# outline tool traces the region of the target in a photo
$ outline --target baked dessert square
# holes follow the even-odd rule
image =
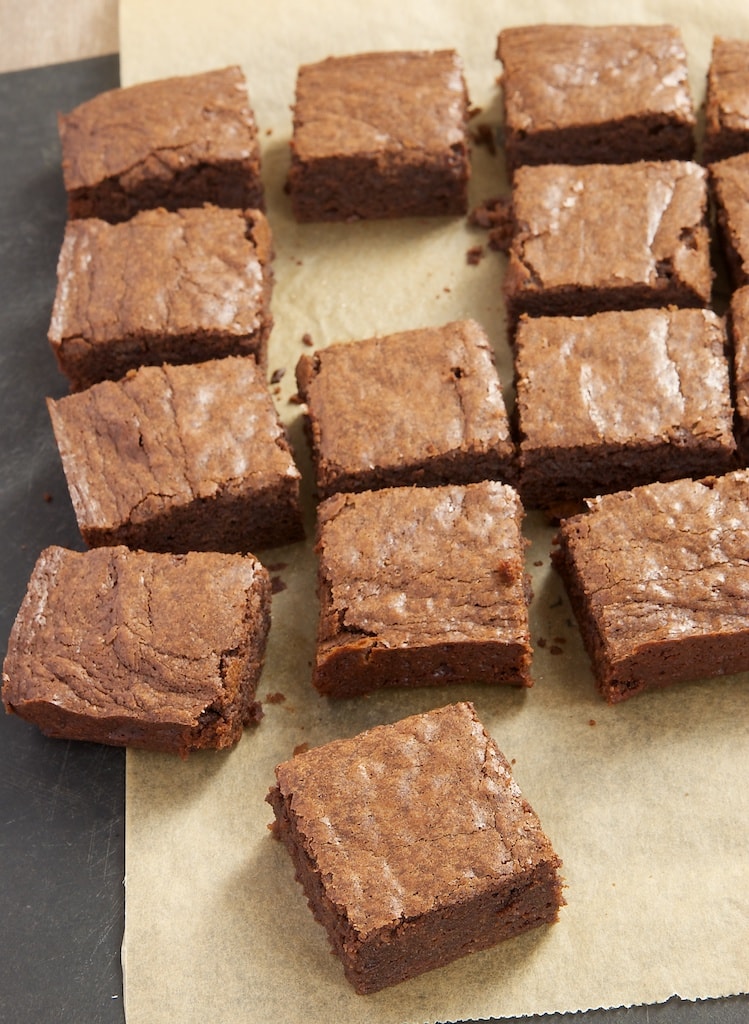
[[[358,341],[335,344],[300,358],[295,372],[300,396],[307,405],[306,426],[311,445],[318,494],[325,498],[338,491],[353,491],[408,484],[466,483],[489,478],[515,480],[515,450],[491,345],[484,329],[475,321],[467,320]]]
[[[735,288],[749,284],[749,151],[710,165],[710,179],[716,214],[718,237],[726,263],[729,276]]]
[[[470,171],[467,130],[468,100],[461,59],[454,50],[377,52],[334,57],[298,68],[288,188],[293,215],[300,222],[424,216],[463,215],[467,210],[467,187]]]
[[[630,309],[651,306],[706,306],[710,303],[712,282],[707,221],[707,193],[706,170],[692,161],[645,161],[627,165],[592,164],[583,166],[551,165],[518,167],[513,182],[512,211],[514,226],[505,281],[505,292],[511,328],[523,312],[532,315],[586,315],[609,309]]]
[[[735,392],[735,432],[740,463],[744,466],[749,465],[749,285],[735,291],[731,298],[728,319],[731,342],[731,352],[733,363],[733,377]]]
[[[274,833],[287,847],[314,916],[323,927],[350,983],[361,993],[372,993],[557,919],[563,901],[560,862],[537,817],[513,780],[510,764],[481,724],[471,703],[463,702],[373,728],[352,738],[337,740],[300,754],[276,767],[276,783],[267,798],[275,813]]]
[[[263,710],[254,698],[263,663],[270,620],[271,587],[269,573],[253,556],[204,553],[177,555],[135,551],[119,546],[80,552],[53,546],[41,552],[13,627],[3,669],[3,700],[7,711],[28,720],[48,736],[185,754],[195,749],[232,747],[241,738],[244,726],[259,721]]]
[[[251,357],[229,357],[200,364],[140,368],[117,382],[104,381],[85,390],[47,403],[80,531],[88,546],[121,545],[158,551],[186,552],[191,550],[248,551],[289,543],[303,538],[299,493],[300,476],[263,375]]]
[[[711,61],[708,71],[705,106],[705,120],[703,158],[706,163],[718,161],[749,150],[749,40],[715,37],[712,44]]]
[[[608,25],[538,24],[504,29],[498,36],[497,55],[503,65],[504,140],[509,170],[523,164],[555,164],[626,163],[642,160],[690,160],[694,154],[696,121],[689,87],[686,50],[679,30],[671,25]]]
[[[506,483],[490,481],[439,487],[402,487],[335,495],[318,507],[318,591],[320,606],[313,684],[319,692],[334,697],[349,697],[388,687],[413,687],[469,683],[532,685],[528,609],[530,590],[524,566],[525,542],[520,532],[523,512],[517,492]]]
[[[233,354],[251,354],[261,366],[266,366],[267,340],[273,325],[270,304],[273,282],[271,232],[262,212],[223,209],[211,206],[169,212],[163,209],[145,211],[116,226],[95,218],[68,221],[57,267],[58,282],[48,337],[61,372],[68,378],[72,390],[79,390],[104,379],[116,379],[140,365],[197,362]]]
[[[720,477],[657,483],[589,500],[590,512],[562,521],[552,559],[563,578],[589,654],[598,689],[608,703],[618,703],[646,689],[748,670],[749,666],[749,566],[746,555],[749,538],[749,472],[738,470]]]
[[[587,317],[521,317],[515,338],[517,406],[521,465],[520,490],[526,507],[551,507],[659,480],[722,473],[734,468],[735,444],[725,321],[710,310],[670,308],[604,312]]]
[[[172,210],[209,203],[230,208],[265,208],[258,134],[243,72],[237,65],[196,74],[152,81],[104,92],[58,118],[64,180],[70,218],[95,217],[114,222],[126,220],[142,209],[162,207]]]

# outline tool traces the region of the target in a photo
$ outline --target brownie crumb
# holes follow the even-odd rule
[[[560,655],[564,653],[563,648],[556,644],[553,644],[549,649],[550,654],[555,655]]]
[[[468,265],[476,265],[480,262],[484,255],[484,248],[479,244],[468,249],[466,253],[466,261]]]
[[[591,727],[595,726],[597,724],[595,719],[590,718],[588,723]]]
[[[271,385],[278,384],[283,378],[286,372],[286,368],[279,368],[274,370],[271,376],[270,381]]]
[[[542,649],[546,647],[547,643],[547,641],[545,637],[538,637],[537,642],[538,647],[542,648]]]
[[[304,742],[297,745],[293,748],[293,756],[296,756],[300,754],[305,753],[310,749],[310,745],[308,742]]]
[[[472,141],[478,146],[484,146],[493,155],[497,154],[496,135],[495,129],[487,123],[483,122],[476,126],[476,128],[472,130],[471,135]]]
[[[265,702],[269,704],[280,704],[286,701],[286,696],[282,693],[277,691],[275,692],[267,693],[265,696]]]
[[[501,252],[507,252],[511,245],[513,230],[512,199],[508,197],[493,197],[485,200],[469,212],[468,220],[471,225],[488,231],[488,244],[491,249]]]
[[[277,594],[282,592],[287,589],[287,585],[281,577],[274,576],[271,580],[271,590],[272,594]]]
[[[311,335],[309,332],[305,332],[302,336],[301,340],[303,345],[308,347],[312,347],[314,343]]]
[[[50,504],[53,500],[53,496],[51,492],[45,491],[42,496],[44,502]]]

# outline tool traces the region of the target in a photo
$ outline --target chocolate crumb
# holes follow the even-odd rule
[[[310,748],[309,742],[304,742],[294,747],[292,752],[294,756],[303,753],[307,752]]]
[[[476,265],[480,262],[484,255],[484,251],[483,246],[477,245],[468,249],[466,253],[466,261],[468,265]]]
[[[596,720],[591,718],[588,723],[591,727],[597,725]]]
[[[478,146],[485,146],[492,156],[497,154],[496,135],[494,128],[488,123],[482,122],[472,131],[471,136],[474,143]]]
[[[514,226],[512,212],[512,202],[510,197],[493,197],[486,200],[469,212],[468,222],[473,226],[489,231],[488,244],[491,249],[502,252],[508,252],[512,239]]]
[[[549,653],[553,655],[560,655],[564,653],[563,649],[559,645],[553,644],[549,649]]]
[[[45,491],[42,496],[45,503],[52,503],[53,499],[53,495],[49,492]]]
[[[287,585],[281,577],[273,576],[271,579],[271,594],[277,594],[287,589]]]
[[[303,345],[308,347],[312,347],[314,343],[311,334],[306,331],[302,336],[301,340]]]
[[[291,404],[296,404],[298,405],[303,404],[303,400],[298,393],[293,393],[295,394],[290,395],[287,401]]]
[[[538,637],[536,642],[538,646],[542,649],[546,647],[547,641],[545,637]]]
[[[281,367],[274,370],[271,376],[270,381],[271,385],[277,384],[281,381],[284,376],[286,372],[285,368]]]
[[[281,704],[286,700],[286,696],[280,692],[272,692],[266,694],[264,699],[266,703],[271,704]]]

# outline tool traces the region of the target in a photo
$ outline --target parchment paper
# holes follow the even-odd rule
[[[266,718],[232,753],[192,756],[187,762],[130,751],[127,764],[125,987],[128,1024],[214,1021],[401,1024],[519,1015],[732,994],[745,991],[749,974],[749,777],[746,740],[749,675],[681,685],[609,709],[595,694],[588,662],[561,586],[548,564],[552,530],[535,514],[526,521],[535,597],[531,608],[535,686],[529,691],[473,687],[388,693],[337,703],[316,696],[309,683],[317,611],[311,543],[262,554],[283,588],[274,598],[271,641],[259,695],[283,694],[283,702],[265,702]],[[308,909],[286,853],[266,831],[272,815],[264,801],[276,764],[301,743],[315,744],[464,697],[473,700],[484,722],[515,766],[516,777],[564,861],[567,905],[556,924],[374,996],[355,996]],[[533,21],[604,21],[595,3],[468,4],[463,0],[353,2],[294,0],[266,3],[237,0],[121,0],[122,84],[238,62],[244,66],[263,141],[268,204],[277,250],[270,370],[287,371],[275,393],[307,480],[307,526],[314,532],[310,477],[292,373],[308,332],[316,346],[470,316],[480,319],[494,341],[503,382],[512,380],[500,292],[503,259],[493,252],[471,267],[465,252],[486,238],[461,219],[296,227],[284,191],[296,66],[334,54],[377,49],[456,47],[464,58],[472,103],[483,110],[474,123],[500,121],[495,41],[502,26]],[[676,23],[684,32],[695,99],[700,102],[713,33],[749,37],[749,13],[738,4],[629,3],[627,20]],[[501,158],[475,146],[471,204],[507,189]]]

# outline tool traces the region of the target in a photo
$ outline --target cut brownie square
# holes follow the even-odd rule
[[[475,321],[457,321],[444,326],[407,331],[385,337],[336,344],[300,358],[296,371],[300,397],[307,403],[307,431],[311,443],[318,493],[324,498],[337,491],[353,491],[408,484],[464,483],[491,478],[513,481],[515,477],[515,449],[491,347],[485,332]]]
[[[712,279],[707,222],[707,190],[705,169],[692,162],[668,161],[615,165],[596,164],[580,166],[552,165],[519,167],[514,177],[513,214],[515,226],[504,285],[511,327],[522,313],[533,315],[585,315],[609,309],[630,309],[651,306],[708,306],[711,296]]]
[[[628,163],[639,160],[690,159],[694,154],[696,121],[689,87],[686,52],[679,30],[669,25],[623,25],[589,26],[565,24],[539,24],[505,29],[498,36],[497,57],[502,61],[505,147],[510,170],[524,164]]]
[[[532,686],[528,612],[530,590],[524,568],[525,543],[521,533],[522,507],[515,489],[498,481],[430,488],[402,487],[333,496],[318,506],[318,587],[320,610],[313,683],[319,692],[335,697],[352,696],[387,687],[412,687],[472,682]]]
[[[512,777],[511,766],[481,724],[472,705],[465,702],[378,726],[350,739],[337,740],[298,755],[276,767],[277,784],[267,796],[275,814],[274,833],[288,849],[313,914],[323,927],[349,981],[359,993],[372,993],[557,919],[563,901],[558,859],[538,819]]]
[[[589,512],[562,521],[552,561],[564,579],[590,658],[599,691],[609,703],[620,702],[648,688],[749,670],[749,472],[740,469],[722,477],[657,483],[591,500]]]
[[[708,70],[705,109],[705,126],[703,160],[707,163],[722,160],[739,153],[749,151],[749,40],[730,39],[714,37],[712,47],[711,62]]]
[[[58,118],[62,152],[62,164],[70,218],[97,217],[113,222],[126,220],[141,209],[163,207],[172,210],[209,203],[230,208],[264,208],[258,135],[242,69],[233,66],[198,74],[148,82],[104,92]]]
[[[116,379],[140,365],[197,362],[233,354],[250,354],[265,367],[267,340],[271,329],[272,243],[268,222],[260,211],[226,210],[211,206],[170,212],[162,209],[142,212],[123,224],[112,225],[98,219],[69,221],[58,263],[58,284],[48,337],[60,369],[75,391],[105,379]]]
[[[735,288],[749,284],[749,152],[734,156],[710,165],[710,179],[715,205],[718,234],[730,277]]]
[[[183,552],[191,550],[247,551],[297,541],[303,534],[299,498],[300,476],[262,373],[251,357],[231,357],[187,366],[145,367],[116,382],[104,381],[84,391],[47,403],[78,522],[85,541],[91,546],[118,544],[151,550]]]
[[[332,58],[299,67],[288,185],[294,217],[300,222],[463,214],[467,211],[467,185],[470,173],[467,131],[468,100],[461,59],[453,50],[368,53]]]
[[[525,507],[548,507],[658,480],[721,473],[733,468],[735,448],[725,321],[710,310],[673,308],[605,312],[588,317],[522,317],[516,335],[517,412],[520,436],[521,491]]]
[[[740,463],[745,466],[749,465],[749,286],[737,290],[732,294],[728,318],[731,340],[735,396],[735,431]]]
[[[7,711],[28,720],[48,736],[185,754],[195,749],[232,747],[240,739],[244,726],[259,720],[263,712],[254,697],[263,662],[270,619],[270,575],[253,556],[200,553],[177,555],[134,552],[120,546],[79,553],[54,546],[39,556],[11,634],[3,672],[3,698]]]

